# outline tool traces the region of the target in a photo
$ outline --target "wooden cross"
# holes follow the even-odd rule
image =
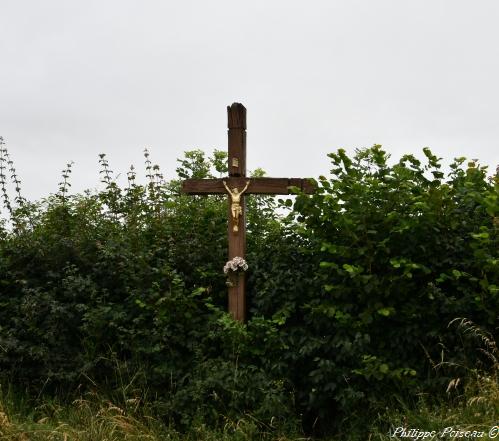
[[[312,193],[313,185],[308,179],[292,178],[246,178],[246,109],[241,103],[234,103],[227,108],[228,116],[228,177],[219,179],[188,179],[183,182],[182,192],[192,195],[222,194],[227,193],[229,198],[228,247],[228,260],[238,256],[245,259],[246,241],[245,203],[244,199],[246,194],[264,194],[269,195],[290,194],[290,187],[297,187],[306,193]],[[246,313],[245,282],[245,274],[241,270],[228,285],[228,309],[233,318],[244,322]]]

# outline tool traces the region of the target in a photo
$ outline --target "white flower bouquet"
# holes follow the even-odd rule
[[[224,273],[227,274],[230,272],[234,273],[242,271],[246,271],[248,269],[248,265],[246,261],[241,257],[237,256],[232,259],[228,261],[227,262],[224,267]]]

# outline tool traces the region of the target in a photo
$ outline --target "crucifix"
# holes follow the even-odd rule
[[[234,103],[227,108],[228,116],[228,177],[220,179],[188,179],[183,181],[182,192],[192,195],[228,194],[229,203],[228,218],[228,256],[230,260],[236,257],[240,257],[244,259],[246,246],[245,195],[251,194],[264,194],[268,195],[291,194],[290,187],[296,187],[306,193],[313,193],[313,185],[310,180],[297,178],[246,178],[246,109],[241,103]],[[244,322],[246,313],[245,282],[245,273],[241,271],[237,273],[235,283],[228,283],[228,309],[233,318]]]

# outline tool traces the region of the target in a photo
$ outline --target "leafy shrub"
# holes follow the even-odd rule
[[[4,229],[0,247],[1,301],[0,320],[0,370],[4,377],[37,395],[41,392],[65,395],[76,389],[98,386],[119,395],[124,388],[133,397],[136,391],[148,390],[165,416],[185,428],[194,420],[210,424],[222,424],[222,416],[234,418],[249,412],[264,422],[282,420],[292,401],[282,382],[264,371],[257,358],[245,360],[234,348],[239,333],[227,325],[226,282],[222,269],[226,259],[226,198],[185,196],[179,193],[180,181],[164,182],[157,166],[153,166],[145,151],[147,184],[137,185],[134,168],[128,173],[128,188],[119,188],[104,154],[100,158],[103,190],[95,194],[69,195],[71,164],[64,170],[59,192],[38,203],[11,209],[11,227]],[[224,153],[216,152],[210,160],[199,151],[187,152],[177,171],[180,177],[212,177],[215,172],[224,173]],[[248,204],[252,233],[259,237],[267,224],[276,223],[271,199],[260,196]],[[238,378],[226,386],[221,380]],[[256,387],[253,394],[248,393],[250,386]],[[210,399],[217,394],[225,399]]]
[[[388,166],[386,153],[378,146],[358,152],[351,160],[342,150],[329,155],[332,161],[332,178],[319,177],[319,190],[312,197],[298,196],[295,205],[299,222],[305,225],[301,230],[313,250],[308,252],[320,257],[320,264],[314,274],[316,281],[291,308],[301,311],[304,334],[310,335],[307,344],[299,343],[301,353],[307,348],[306,357],[297,356],[308,374],[301,389],[311,391],[307,405],[321,415],[335,408],[331,399],[344,411],[362,416],[366,401],[373,406],[384,403],[387,392],[403,393],[434,389],[450,379],[443,370],[437,374],[431,369],[444,349],[450,361],[461,358],[465,349],[453,330],[447,327],[452,318],[465,316],[478,323],[489,326],[495,323],[499,309],[498,232],[498,178],[487,180],[486,169],[471,161],[465,170],[461,166],[465,159],[458,159],[452,164],[449,179],[445,182],[439,159],[425,148],[426,166],[409,154],[395,164]]]

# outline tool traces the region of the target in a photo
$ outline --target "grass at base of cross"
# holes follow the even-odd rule
[[[299,433],[284,433],[265,427],[249,415],[237,421],[226,420],[225,425],[217,429],[208,428],[203,425],[193,427],[186,433],[180,433],[171,426],[147,411],[147,403],[142,403],[138,400],[128,400],[122,405],[118,405],[93,393],[64,406],[54,401],[45,401],[33,406],[28,405],[22,396],[8,392],[0,396],[0,441],[120,441],[159,440],[185,441],[266,440],[292,441],[313,439]],[[489,430],[499,423],[499,379],[496,371],[488,375],[474,371],[470,373],[464,393],[459,396],[449,396],[449,401],[430,406],[424,397],[418,397],[416,403],[400,401],[396,409],[388,409],[374,421],[365,421],[359,417],[349,422],[350,429],[333,437],[323,438],[329,441],[390,440],[413,439],[390,435],[389,430],[403,429],[438,433],[435,437],[427,439],[438,439],[438,434],[448,428],[459,431],[484,431],[484,436],[479,439],[493,439],[488,437]]]

